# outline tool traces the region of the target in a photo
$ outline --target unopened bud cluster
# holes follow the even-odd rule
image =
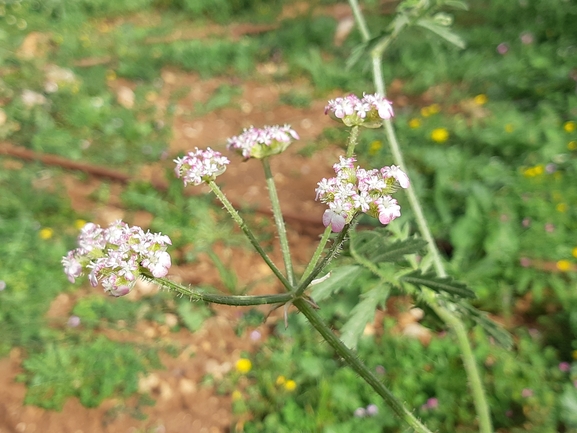
[[[330,206],[323,215],[323,223],[326,228],[330,225],[333,232],[341,232],[345,225],[349,223],[356,214],[362,212],[379,219],[382,224],[388,224],[393,220],[401,215],[399,203],[389,195],[396,191],[398,187],[407,188],[409,184],[408,176],[396,166],[384,167],[380,169],[365,170],[354,165],[355,158],[345,158],[341,156],[340,162],[332,166],[337,176],[329,179],[324,178],[318,184],[316,191],[316,199]]]
[[[105,291],[115,296],[122,296],[128,294],[134,286],[136,280],[143,271],[157,278],[166,276],[171,265],[171,258],[165,248],[172,243],[168,236],[157,233],[144,232],[139,226],[131,227],[121,221],[116,221],[105,229],[94,223],[87,223],[81,230],[78,240],[79,247],[69,252],[62,260],[65,272],[70,282],[73,282],[85,272],[89,272],[89,280],[92,286],[96,286],[101,283]]]
[[[293,139],[298,140],[300,136],[288,125],[280,126],[279,124],[274,126],[266,126],[262,128],[251,127],[244,130],[242,134],[228,139],[227,148],[241,154],[244,159],[255,158],[260,159],[281,153],[292,143]]]
[[[353,94],[328,101],[328,105],[325,108],[325,114],[329,114],[335,120],[341,121],[347,126],[361,126],[369,128],[377,128],[383,125],[383,120],[389,119],[393,117],[393,112],[392,103],[381,95],[377,93],[375,94],[364,94],[362,100]]]

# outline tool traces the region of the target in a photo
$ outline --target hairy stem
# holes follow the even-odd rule
[[[444,306],[437,304],[436,312],[456,334],[461,353],[461,355],[472,393],[476,410],[479,420],[479,428],[481,433],[489,433],[493,431],[489,408],[478,368],[464,324],[459,318]],[[406,190],[410,205],[414,212],[419,230],[428,244],[437,274],[441,277],[447,276],[445,268],[438,249],[430,231],[429,227],[416,194],[412,186]],[[380,42],[372,49],[371,54],[373,69],[373,79],[377,92],[385,96],[386,92],[381,66],[384,53],[400,32],[413,23],[403,20],[402,25],[396,26],[391,34]],[[402,153],[391,120],[384,120],[384,126],[385,132],[389,143],[395,164],[406,171]],[[363,29],[367,29],[366,23],[356,0],[349,0],[359,27]],[[360,30],[365,41],[371,40],[369,32]],[[428,3],[420,2],[419,7],[426,9]]]
[[[293,305],[306,317],[315,328],[344,361],[374,389],[397,415],[417,432],[422,433],[431,433],[429,429],[418,420],[367,367],[358,357],[355,353],[351,350],[335,335],[310,304],[304,298],[298,298],[293,301]]]
[[[331,233],[331,226],[329,225],[325,230],[317,247],[298,284],[300,286],[303,281],[309,276],[317,264],[329,238]]]
[[[353,218],[352,223],[347,224],[339,234],[328,252],[325,256],[313,269],[306,278],[301,279],[294,293],[295,298],[301,296],[303,293],[311,283],[339,252],[346,238],[346,236],[349,230],[356,222],[358,215]]]
[[[358,143],[358,138],[360,134],[359,128],[360,127],[356,125],[351,127],[351,129],[348,140],[346,153],[346,157],[349,158],[353,156],[355,148]]]
[[[491,419],[490,410],[486,400],[485,392],[465,326],[461,319],[445,306],[433,303],[428,303],[436,313],[455,333],[461,351],[461,355],[467,375],[470,388],[473,394],[473,399],[479,422],[479,430],[484,433],[491,433],[493,430]]]
[[[287,236],[286,229],[274,180],[268,159],[263,157],[262,162],[265,174],[266,182],[268,189],[275,222],[279,236],[280,245],[288,281],[291,286],[294,286],[295,280],[290,251]]]
[[[195,300],[219,304],[235,306],[247,306],[271,304],[283,304],[292,300],[292,294],[288,293],[269,295],[249,296],[223,295],[207,293],[193,290],[189,288],[176,283],[165,278],[154,278],[151,276],[145,276],[151,281],[156,283],[163,287]]]
[[[276,266],[261,247],[254,235],[240,216],[234,207],[226,197],[214,181],[210,181],[209,185],[212,190],[236,223],[237,223],[255,249],[288,291],[292,291],[293,287],[282,273]]]

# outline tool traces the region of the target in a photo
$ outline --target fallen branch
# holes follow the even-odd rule
[[[0,142],[0,155],[10,156],[29,161],[37,161],[49,166],[54,166],[63,168],[69,170],[77,170],[96,177],[107,179],[124,184],[127,184],[135,179],[127,174],[122,172],[91,164],[69,160],[69,159],[59,156],[41,153],[5,142]],[[321,224],[320,219],[308,217],[304,215],[296,213],[284,213],[284,219],[301,224],[300,232],[312,233],[312,230],[318,236],[318,228]],[[266,207],[258,206],[252,210],[260,214],[272,216],[272,210]],[[165,190],[169,187],[166,182],[157,182],[150,182],[154,188],[158,190]],[[235,208],[240,209],[244,207],[238,202],[231,200]],[[190,189],[184,193],[190,194]]]

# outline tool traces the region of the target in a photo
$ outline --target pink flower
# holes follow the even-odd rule
[[[266,126],[261,129],[253,127],[244,130],[242,134],[228,139],[227,148],[241,154],[245,159],[254,158],[260,159],[283,152],[293,141],[299,139],[298,134],[288,125],[281,126],[277,125],[273,126]]]
[[[531,266],[532,262],[531,258],[523,257],[521,258],[520,259],[520,264],[521,266],[526,268]]]
[[[497,51],[499,54],[504,55],[509,51],[509,45],[506,43],[500,43],[497,47]]]
[[[325,114],[328,114],[336,120],[342,121],[347,126],[362,126],[370,128],[375,128],[381,126],[384,120],[392,118],[394,114],[391,101],[376,93],[374,94],[364,94],[361,100],[356,95],[352,94],[329,101],[325,109]]]
[[[390,196],[399,186],[408,187],[410,183],[407,175],[396,166],[384,167],[379,170],[375,169],[367,170],[354,166],[355,158],[345,158],[341,156],[339,162],[333,165],[336,174],[334,178],[320,180],[316,189],[316,199],[328,205],[329,209],[323,214],[323,223],[327,228],[330,224],[333,232],[340,232],[346,224],[350,223],[355,215],[361,212],[379,219],[381,223],[386,224],[400,216],[400,207],[395,199]]]
[[[393,220],[401,215],[400,208],[396,200],[389,196],[386,196],[381,198],[378,202],[379,221],[384,225],[389,224]]]
[[[374,416],[378,414],[378,408],[375,404],[371,404],[366,407],[366,414],[369,416]]]
[[[409,178],[406,173],[402,171],[399,167],[394,165],[389,167],[385,167],[380,170],[384,178],[394,178],[399,184],[403,188],[408,188],[410,184]]]
[[[77,242],[84,246],[71,251],[61,260],[69,280],[73,283],[85,270],[90,270],[88,277],[91,285],[96,286],[100,281],[105,291],[115,296],[122,296],[130,292],[139,276],[146,271],[155,278],[165,277],[171,265],[170,255],[165,251],[171,242],[170,237],[157,233],[144,232],[139,226],[131,227],[121,221],[115,221],[106,230],[93,223],[89,223],[82,229]]]
[[[342,231],[346,223],[346,217],[332,210],[328,209],[324,213],[322,218],[324,227],[328,227],[330,225],[333,232],[337,233]]]
[[[534,41],[534,35],[530,32],[524,32],[520,35],[520,39],[523,44],[528,45],[532,44]]]
[[[78,316],[74,315],[70,316],[67,322],[67,326],[74,328],[79,326],[81,322],[81,320]]]
[[[204,182],[214,181],[216,177],[225,172],[226,166],[231,162],[219,152],[215,151],[210,148],[203,150],[196,148],[195,152],[190,152],[183,157],[173,160],[176,164],[175,171],[176,176],[183,179],[184,185],[192,184],[196,186]]]
[[[528,398],[533,396],[534,395],[533,390],[528,388],[524,388],[521,394],[523,398]]]
[[[570,371],[571,367],[571,365],[567,362],[560,362],[558,368],[559,366],[559,370],[563,372],[567,372]]]

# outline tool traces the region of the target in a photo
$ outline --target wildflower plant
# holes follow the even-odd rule
[[[251,158],[261,159],[284,263],[284,271],[277,266],[261,246],[256,237],[216,182],[230,163],[228,158],[213,149],[198,149],[174,160],[176,176],[187,186],[207,185],[216,196],[285,289],[285,293],[254,296],[240,296],[210,293],[178,284],[167,278],[171,262],[168,248],[171,243],[169,236],[144,231],[119,221],[105,229],[89,222],[81,230],[77,248],[69,252],[62,260],[65,272],[71,282],[86,272],[92,285],[102,284],[105,291],[115,296],[128,294],[139,276],[152,281],[163,287],[195,300],[238,306],[263,305],[285,306],[285,322],[289,305],[296,307],[346,363],[381,396],[385,403],[416,432],[431,431],[416,418],[414,409],[409,409],[357,356],[354,349],[362,331],[380,304],[386,300],[391,287],[399,288],[428,305],[456,334],[475,403],[481,432],[489,433],[492,429],[484,392],[462,319],[471,318],[481,324],[499,340],[507,343],[507,335],[483,315],[468,304],[467,299],[476,296],[467,286],[448,277],[409,179],[392,124],[394,113],[392,103],[386,99],[380,68],[382,54],[403,29],[412,24],[427,28],[459,46],[462,42],[446,28],[448,24],[435,10],[446,2],[401,2],[391,27],[379,38],[371,39],[356,0],[349,0],[365,42],[356,54],[370,53],[377,92],[359,97],[351,94],[328,101],[324,113],[350,129],[345,152],[333,166],[335,177],[319,180],[316,189],[316,199],[327,206],[322,219],[325,228],[315,252],[301,275],[295,274],[280,204],[268,158],[280,156],[299,135],[288,125],[246,129],[239,135],[228,140],[228,149],[239,154],[245,160]],[[346,273],[354,276],[367,271],[379,281],[354,309],[339,338],[317,312],[319,302],[343,288],[341,276]],[[383,128],[392,153],[394,164],[379,168],[364,168],[357,164],[355,150],[361,128]],[[406,192],[424,239],[409,236],[408,229],[394,226],[402,210],[394,194],[401,191]],[[388,229],[356,232],[355,226],[361,213],[377,219]],[[346,245],[356,265],[339,268],[332,263]],[[244,374],[250,371],[252,364],[244,357],[236,365],[237,371]],[[429,252],[420,269],[415,257],[427,245]],[[377,416],[377,405],[362,408],[363,416]],[[289,381],[284,385],[287,390],[294,390],[297,382]],[[395,271],[385,267],[392,263],[396,266]],[[435,271],[427,269],[432,262]],[[326,272],[330,264],[334,271]],[[446,1],[452,5],[461,3]]]

